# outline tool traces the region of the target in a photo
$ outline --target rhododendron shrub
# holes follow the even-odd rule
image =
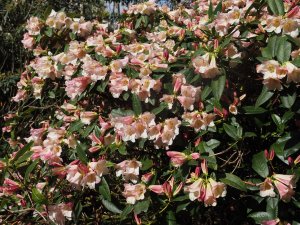
[[[35,16],[27,21],[23,43],[25,48],[32,52],[33,59],[27,64],[18,84],[18,91],[13,99],[15,106],[4,117],[5,123],[2,127],[0,206],[1,223],[72,224],[291,224],[299,224],[300,199],[298,182],[300,174],[299,114],[300,48],[299,39],[300,7],[298,1],[264,0],[259,1],[245,0],[208,1],[198,0],[187,6],[181,6],[173,10],[151,1],[130,6],[122,15],[115,30],[97,21],[87,21],[82,18],[71,18],[63,12],[52,11],[45,21]]]

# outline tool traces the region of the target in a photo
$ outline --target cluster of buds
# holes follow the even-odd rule
[[[170,199],[178,194],[183,187],[184,182],[181,182],[177,185],[175,185],[175,181],[173,176],[170,180],[166,181],[165,181],[163,185],[150,185],[148,188],[152,191],[160,195],[164,194]]]

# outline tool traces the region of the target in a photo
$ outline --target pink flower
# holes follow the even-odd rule
[[[129,184],[124,184],[125,190],[124,188],[124,192],[122,192],[122,195],[126,198],[126,202],[129,204],[135,204],[137,200],[142,200],[144,199],[144,195],[146,191],[146,188],[144,184],[135,184],[137,185]]]
[[[25,49],[33,49],[33,47],[35,43],[35,41],[33,37],[32,37],[27,33],[25,33],[23,37],[23,40],[20,42],[22,42]]]
[[[90,77],[78,77],[66,82],[66,92],[69,98],[73,99],[77,96],[81,94],[91,82],[91,81]]]
[[[264,221],[260,224],[264,225],[276,225],[281,221],[277,218],[273,220]]]
[[[8,178],[5,178],[3,184],[4,185],[0,187],[0,192],[1,192],[5,195],[12,195],[19,190],[21,186],[20,185],[20,184]],[[0,195],[1,197],[1,193]]]
[[[226,194],[226,187],[224,183],[214,181],[212,178],[206,179],[198,178],[197,180],[193,182],[190,186],[186,186],[184,187],[184,191],[189,193],[189,197],[192,202],[196,199],[203,202],[205,206],[216,206],[217,202],[216,203],[216,199],[220,197],[224,197]]]
[[[182,165],[187,160],[187,156],[183,153],[181,152],[171,151],[167,151],[167,155],[171,158],[172,165],[176,167],[178,167]]]
[[[12,97],[13,101],[17,102],[25,100],[27,96],[27,94],[26,90],[18,90],[17,94],[13,98]]]
[[[272,180],[270,178],[266,178],[264,182],[260,185],[260,193],[259,193],[261,197],[267,197],[265,196],[275,197],[274,187],[272,183]]]
[[[275,179],[273,181],[279,193],[281,199],[285,202],[289,202],[291,199],[291,198],[295,193],[296,192],[292,189],[295,187],[295,177],[296,176],[292,175],[275,174],[271,177]]]
[[[116,170],[116,175],[117,177],[122,175],[123,179],[126,181],[130,180],[134,183],[137,183],[139,172],[139,168],[142,167],[142,163],[134,159],[132,160],[125,160],[115,166]]]
[[[187,160],[192,159],[197,159],[201,156],[200,155],[199,153],[192,153],[191,155],[187,155],[181,152],[171,151],[167,151],[167,155],[171,158],[172,165],[176,167],[178,167],[185,163]]]
[[[72,203],[62,203],[54,205],[49,205],[47,208],[49,219],[58,225],[64,225],[65,223],[65,218],[68,218],[66,219],[71,220],[72,216]]]
[[[81,122],[87,125],[89,125],[93,119],[94,120],[97,116],[97,113],[92,111],[84,111],[86,112],[81,112],[80,114],[80,118]]]

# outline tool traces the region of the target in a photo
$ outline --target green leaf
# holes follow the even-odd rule
[[[131,110],[124,110],[119,108],[117,109],[113,109],[110,114],[111,114],[112,117],[118,117],[133,116],[134,114],[135,113]]]
[[[25,178],[26,181],[29,181],[29,176],[30,174],[35,168],[39,162],[39,160],[37,159],[34,161],[27,167],[24,178]]]
[[[140,214],[142,212],[147,212],[150,204],[150,201],[149,200],[145,200],[143,201],[139,201],[134,207],[134,213],[136,214]]]
[[[267,112],[267,110],[261,107],[249,106],[244,106],[243,109],[245,110],[245,114],[251,115],[254,114],[261,114]]]
[[[154,108],[151,112],[152,114],[157,115],[161,112],[168,107],[168,104],[164,102],[161,102],[159,106],[156,108]]]
[[[142,114],[142,107],[141,102],[137,95],[136,94],[132,94],[132,107],[135,114],[137,116],[141,114]]]
[[[212,20],[214,15],[213,14],[213,5],[211,0],[210,1],[210,2],[207,14],[208,14],[209,19]]]
[[[288,164],[288,162],[285,158],[284,151],[285,142],[281,143],[274,143],[271,147],[270,149],[274,149],[274,150],[276,154],[275,155],[282,161],[287,164]]]
[[[215,100],[220,100],[221,97],[225,86],[226,77],[227,76],[224,75],[220,76],[217,80],[213,80],[211,84],[212,91],[214,96],[217,99]]]
[[[153,161],[150,159],[146,158],[146,159],[141,160],[142,166],[141,170],[144,171],[150,169],[153,165]]]
[[[262,56],[266,58],[271,59],[275,57],[276,56],[276,52],[277,42],[279,40],[277,36],[278,35],[273,35],[275,36],[270,37],[268,41],[267,47],[263,48],[262,51]]]
[[[285,108],[289,109],[294,105],[296,98],[296,94],[295,91],[293,95],[282,96],[280,97],[282,104]]]
[[[273,219],[271,214],[267,212],[255,212],[250,214],[247,216],[253,219],[254,219],[255,222],[260,224],[261,222],[266,221]]]
[[[272,97],[274,93],[270,91],[268,91],[268,89],[264,86],[261,93],[257,99],[255,104],[255,108],[257,108],[263,104],[267,101]]]
[[[128,153],[126,149],[126,146],[124,145],[122,145],[117,148],[119,153],[122,155],[127,155]]]
[[[209,95],[212,91],[212,90],[209,86],[205,86],[205,87],[201,92],[201,100],[204,101]]]
[[[276,54],[278,61],[282,63],[289,61],[291,53],[292,47],[291,43],[287,41],[287,37],[280,37],[278,42]]]
[[[258,153],[254,155],[253,154],[252,161],[252,166],[253,170],[261,176],[261,177],[266,178],[269,174],[269,170],[267,162],[267,159],[266,159],[263,151]]]
[[[272,197],[269,197],[267,200],[267,205],[266,210],[272,217],[273,218],[277,218],[278,216],[278,207],[279,199],[275,197],[276,198]]]
[[[178,205],[176,209],[176,213],[177,213],[183,210],[186,210],[186,208],[190,203],[191,202],[186,202],[188,203],[185,203]]]
[[[214,11],[214,12],[215,17],[218,13],[222,11],[222,0],[220,0]]]
[[[33,188],[32,191],[32,198],[34,202],[42,204],[42,203],[46,203],[47,199],[45,197],[37,188]]]
[[[175,214],[171,211],[168,211],[166,215],[166,219],[167,225],[177,225]]]
[[[94,122],[93,124],[91,124],[84,129],[85,130],[80,130],[80,133],[83,138],[85,138],[92,132],[96,125]]]
[[[15,163],[15,165],[17,165],[21,164],[21,163],[26,161],[32,156],[33,152],[34,151],[29,151],[27,152],[26,152],[21,156],[19,158]]]
[[[103,176],[101,179],[101,183],[99,187],[99,191],[101,195],[102,195],[105,200],[111,201],[111,197],[110,190],[108,184]]]
[[[121,214],[122,212],[121,210],[116,207],[113,203],[104,199],[102,199],[102,203],[106,209],[107,209],[112,212],[117,214]]]
[[[247,191],[247,189],[245,183],[237,176],[233,174],[226,173],[226,177],[221,179],[220,180],[224,183],[230,186],[240,190],[243,191]]]
[[[88,161],[88,160],[85,150],[86,150],[86,146],[80,143],[77,143],[76,151],[79,159],[84,163],[87,163]]]
[[[126,218],[129,213],[131,213],[134,207],[134,205],[127,205],[123,210],[120,216],[120,219],[123,220]]]
[[[72,32],[71,33],[70,31],[69,36],[71,40],[75,40],[76,38],[76,34]]]
[[[71,123],[69,129],[67,130],[71,133],[75,132],[80,130],[84,125],[81,121],[82,120],[78,120],[76,121]]]
[[[238,132],[236,127],[225,123],[224,122],[223,127],[224,129],[227,134],[234,139],[237,140],[242,137],[238,135]]]
[[[135,24],[135,29],[138,29],[140,26],[142,21],[142,17],[138,18]]]
[[[283,15],[285,14],[284,9],[284,7],[283,0],[267,0],[268,5],[270,9],[274,15]]]
[[[14,163],[16,161],[23,155],[28,151],[29,151],[29,150],[33,144],[32,140],[31,142],[30,142],[27,144],[21,149],[17,152],[11,162],[12,163]]]
[[[53,29],[49,27],[45,30],[45,32],[46,36],[51,37],[53,36]]]

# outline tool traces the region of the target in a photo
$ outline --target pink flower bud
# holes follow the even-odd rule
[[[199,138],[194,142],[195,146],[196,147],[200,144],[202,140],[201,137]]]
[[[116,53],[119,54],[122,50],[122,45],[121,44],[117,46],[116,49]]]
[[[134,213],[134,218],[137,225],[141,225],[142,223],[141,218],[139,218],[137,214]]]
[[[141,180],[145,183],[148,183],[152,178],[154,174],[152,173],[154,172],[150,172],[148,173],[147,173],[143,175],[142,176]]]
[[[179,91],[180,89],[182,84],[182,80],[179,78],[177,78],[174,85],[174,91],[173,89],[174,93],[175,93]]]
[[[288,162],[290,166],[293,166],[294,162],[292,157],[288,157]]]
[[[264,152],[265,157],[268,161],[269,159],[269,154],[267,149],[265,149]]]
[[[163,189],[168,198],[171,198],[172,196],[172,188],[169,182],[166,181],[163,185]]]
[[[287,14],[287,17],[290,18],[298,14],[298,13],[300,9],[300,7],[298,6],[296,6],[290,10]]]
[[[219,46],[219,42],[216,38],[214,41],[214,49],[217,49]]]
[[[208,174],[207,160],[205,159],[203,159],[201,163],[201,167],[202,171],[204,174]]]
[[[271,149],[269,155],[269,160],[272,161],[274,157],[275,153],[274,149]]]
[[[169,57],[169,52],[166,48],[163,52],[163,55],[166,61],[168,61]]]
[[[195,169],[195,176],[198,177],[199,177],[201,169],[199,169],[201,168],[197,166]]]

